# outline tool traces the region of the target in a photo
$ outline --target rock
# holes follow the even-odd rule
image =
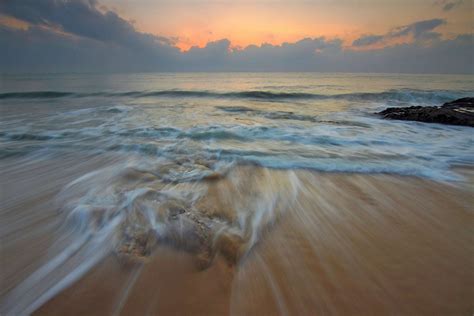
[[[462,98],[454,101],[443,104],[442,108],[456,108],[473,109],[474,107],[474,98],[472,97],[465,97],[467,98]]]
[[[194,254],[194,263],[196,268],[200,271],[206,270],[206,269],[210,267],[214,259],[214,253],[211,248],[202,248],[201,250],[195,253]]]
[[[148,229],[144,229],[131,232],[126,230],[122,232],[121,241],[117,246],[116,253],[124,259],[128,259],[134,261],[144,261],[151,253],[156,244],[156,235],[152,230]]]
[[[209,180],[213,181],[223,179],[225,175],[218,172],[212,172],[207,175],[204,176],[203,179],[208,180]]]
[[[237,263],[243,253],[243,249],[245,244],[245,240],[239,235],[225,233],[217,237],[217,249],[222,256],[228,261],[228,263],[232,265]]]
[[[469,126],[474,127],[474,98],[463,98],[450,102],[446,103],[439,107],[435,106],[417,106],[393,108],[387,108],[386,110],[376,113],[380,115],[385,119],[416,121],[430,123],[434,123]]]

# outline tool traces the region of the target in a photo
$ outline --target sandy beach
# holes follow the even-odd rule
[[[360,0],[181,0],[0,0],[0,241],[0,316],[163,316],[371,316],[474,316],[474,67],[473,0],[388,1]]]
[[[303,170],[274,170],[251,166],[236,166],[223,177],[200,181],[206,192],[195,204],[205,217],[231,221],[244,209],[250,214],[259,208],[264,212],[246,217],[252,223],[240,238],[221,238],[212,244],[212,258],[203,265],[201,246],[187,248],[178,243],[157,243],[146,257],[135,260],[122,256],[113,248],[103,248],[104,256],[86,273],[35,310],[35,315],[272,315],[312,315],[316,314],[349,315],[411,314],[422,315],[470,315],[473,310],[472,236],[473,170],[461,169],[464,179],[455,183],[443,183],[411,177],[338,173],[329,174]],[[3,161],[2,188],[2,242],[1,297],[3,310],[12,308],[12,292],[25,278],[50,260],[73,236],[65,236],[63,223],[66,214],[60,212],[56,197],[62,187],[85,169],[111,163],[103,158],[96,161],[51,161],[14,168],[14,161]],[[52,280],[66,268],[59,266],[46,278]],[[36,174],[27,181],[20,175]],[[267,211],[260,203],[271,206]],[[51,172],[60,168],[65,172]]]

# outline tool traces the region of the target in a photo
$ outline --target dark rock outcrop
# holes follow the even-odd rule
[[[434,123],[469,126],[474,127],[474,98],[470,97],[467,97],[443,104],[442,106],[415,106],[407,107],[387,108],[387,109],[376,114],[381,115],[385,119],[417,121],[429,123]]]

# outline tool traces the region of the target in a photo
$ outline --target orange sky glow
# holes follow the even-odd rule
[[[136,28],[144,32],[176,38],[176,46],[185,51],[192,46],[204,47],[207,42],[225,38],[229,39],[234,47],[243,47],[253,44],[259,45],[263,43],[278,44],[285,42],[293,42],[306,37],[342,38],[347,47],[360,35],[384,33],[395,27],[412,23],[416,21],[438,17],[447,19],[449,23],[437,29],[447,37],[451,37],[461,33],[472,32],[472,1],[466,1],[455,9],[445,13],[434,0],[342,0],[338,1],[322,0],[295,0],[291,1],[271,0],[209,0],[205,1],[201,0],[137,0],[133,1],[119,0],[106,0],[102,2],[106,7],[115,9],[120,15],[133,20]]]
[[[307,37],[313,38],[323,36],[328,39],[339,38],[344,41],[343,46],[351,47],[352,41],[363,35],[372,34],[383,34],[396,27],[427,19],[440,18],[449,21],[435,30],[448,39],[464,33],[472,33],[473,28],[472,13],[472,0],[463,1],[455,9],[447,11],[442,10],[443,0],[341,0],[337,1],[325,0],[295,0],[291,1],[275,0],[136,0],[103,0],[99,2],[103,10],[113,10],[126,20],[131,21],[138,31],[167,37],[173,39],[174,45],[185,51],[194,46],[204,47],[208,42],[226,38],[230,40],[233,48],[243,48],[249,45],[260,45],[266,43],[277,45],[287,42],[291,43]],[[0,15],[0,23],[23,29],[28,24]]]

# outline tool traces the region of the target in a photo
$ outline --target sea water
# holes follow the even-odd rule
[[[109,151],[147,160],[162,159],[176,161],[184,157],[189,160],[189,168],[167,175],[174,180],[202,177],[202,170],[194,170],[191,162],[201,159],[212,160],[211,170],[232,163],[249,163],[275,168],[304,168],[333,172],[389,173],[427,177],[439,180],[455,180],[457,175],[450,169],[454,164],[473,163],[472,136],[470,127],[452,126],[414,122],[383,120],[373,113],[391,106],[436,105],[473,94],[474,76],[352,74],[282,73],[182,73],[176,74],[121,74],[109,75],[87,74],[7,75],[1,77],[0,157],[16,157],[23,159],[40,159],[44,155],[62,155],[79,151],[83,154],[98,155]]]
[[[375,113],[391,106],[433,106],[474,94],[474,76],[433,75],[282,73],[155,73],[151,74],[57,74],[2,75],[0,83],[0,157],[3,175],[15,174],[17,183],[30,184],[40,182],[39,186],[2,197],[2,241],[12,245],[39,232],[41,225],[30,231],[25,228],[41,214],[22,215],[14,209],[25,199],[45,200],[43,192],[54,195],[55,206],[65,219],[56,241],[39,267],[6,293],[0,311],[12,314],[28,314],[82,276],[109,253],[142,258],[149,255],[157,244],[167,243],[176,248],[197,253],[204,268],[211,262],[217,245],[235,243],[242,252],[228,254],[232,259],[246,253],[257,243],[262,230],[293,204],[304,185],[293,171],[310,170],[326,172],[406,175],[453,183],[461,179],[453,167],[460,165],[472,165],[474,158],[472,128],[383,119]],[[227,209],[209,211],[201,203],[208,195],[208,182],[228,178],[233,189],[228,191]],[[260,171],[242,172],[236,177],[231,171],[248,166],[261,166]],[[51,177],[66,181],[57,189],[48,189]],[[285,170],[284,177],[268,170]],[[77,165],[75,177],[66,176]]]

